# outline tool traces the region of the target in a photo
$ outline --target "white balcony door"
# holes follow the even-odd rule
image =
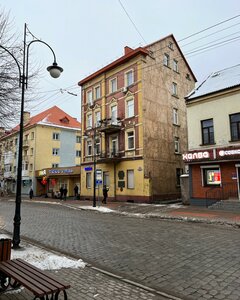
[[[115,125],[117,125],[117,105],[115,105],[111,107],[111,123]]]
[[[118,139],[115,135],[115,137],[110,137],[110,156],[113,157],[117,155],[118,151]]]

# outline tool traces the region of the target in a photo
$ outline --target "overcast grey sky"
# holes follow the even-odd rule
[[[48,43],[55,51],[58,63],[65,69],[61,76],[58,80],[51,79],[47,73],[39,79],[38,96],[31,109],[31,114],[33,115],[54,105],[58,106],[69,114],[80,119],[80,90],[77,85],[78,81],[124,54],[122,49],[127,45],[133,48],[151,43],[169,34],[173,33],[177,41],[220,22],[231,18],[240,14],[240,0],[150,0],[146,1],[136,0],[109,0],[1,0],[0,7],[10,13],[10,17],[14,20],[15,29],[19,32],[20,38],[23,38],[23,26],[26,21],[31,32],[37,37]],[[199,82],[205,78],[209,73],[229,67],[240,63],[240,16],[232,20],[178,43],[179,44]],[[41,45],[33,44],[31,53],[30,61],[46,67],[53,62],[48,48]],[[124,7],[141,34],[139,34],[129,19],[121,5],[121,2]],[[205,48],[217,43],[214,49]],[[70,94],[66,91],[79,95],[77,97]],[[223,40],[228,40],[227,44],[223,44]],[[59,89],[68,90],[61,93]],[[187,53],[198,50],[192,54]],[[198,51],[201,47],[205,49]]]

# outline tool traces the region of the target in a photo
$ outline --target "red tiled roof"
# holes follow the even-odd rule
[[[183,59],[187,66],[195,81],[197,81],[197,80],[189,65],[180,48],[173,34],[169,35],[143,47],[139,47],[135,49],[126,46],[125,49],[125,54],[118,59],[109,64],[97,71],[91,74],[77,83],[79,84],[77,85],[81,86],[85,84],[85,83],[102,74],[112,69],[125,62],[139,54],[147,55],[149,53],[149,49],[148,48],[152,45],[156,43],[164,40],[168,38],[172,38],[176,44],[177,47]]]
[[[28,123],[24,126],[24,128],[35,125],[39,123],[51,125],[62,126],[72,128],[81,128],[81,123],[76,120],[76,118],[74,118],[69,115],[58,107],[54,106],[30,118]],[[19,131],[19,125],[12,129],[15,130]]]
[[[104,67],[97,71],[85,78],[78,82],[78,85],[81,86],[85,83],[94,78],[97,76],[101,75],[101,74],[110,70],[125,62],[138,55],[138,54],[142,54],[146,56],[148,54],[148,50],[144,48],[140,47],[131,50],[131,48],[127,47],[127,52],[125,48],[125,53],[123,56],[116,60]]]

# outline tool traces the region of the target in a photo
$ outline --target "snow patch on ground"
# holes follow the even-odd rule
[[[64,256],[54,254],[50,252],[45,250],[28,244],[28,245],[21,243],[22,248],[18,249],[19,250],[12,249],[11,254],[11,258],[13,259],[20,258],[37,267],[40,269],[45,270],[58,270],[62,268],[84,268],[86,264],[80,259],[78,260],[71,259]],[[2,234],[0,234],[0,239],[3,238],[10,238],[9,236]]]

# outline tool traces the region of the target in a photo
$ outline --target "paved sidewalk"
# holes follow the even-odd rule
[[[157,218],[187,221],[194,222],[201,222],[230,225],[237,227],[240,227],[240,212],[235,212],[219,210],[215,210],[203,207],[192,206],[188,206],[180,204],[170,204],[166,205],[156,204],[146,204],[114,202],[108,202],[107,204],[103,204],[97,201],[96,210],[103,213],[107,213],[111,212],[133,217]],[[61,201],[57,199],[45,198],[35,198],[30,201],[44,202],[48,202],[54,204],[62,205],[72,207],[76,209],[87,209],[85,210],[93,209],[93,205],[92,201],[70,200],[65,201]],[[28,198],[23,198],[23,201],[28,201]]]

